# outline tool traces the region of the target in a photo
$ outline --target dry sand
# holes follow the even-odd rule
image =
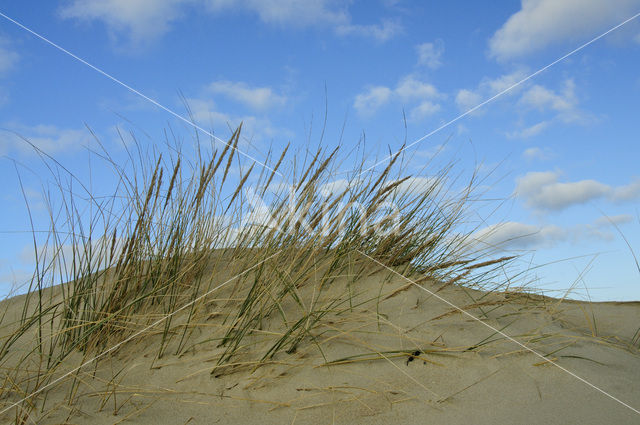
[[[170,351],[158,360],[155,336],[129,343],[100,361],[98,371],[86,366],[73,410],[63,402],[72,388],[69,381],[49,393],[45,410],[33,422],[45,424],[259,424],[422,424],[640,424],[639,414],[495,332],[400,277],[380,272],[358,280],[352,310],[326,320],[313,332],[317,340],[304,342],[293,354],[280,353],[260,368],[241,363],[265,346],[258,335],[246,349],[246,355],[233,358],[237,365],[214,369],[220,350],[215,343],[206,343],[208,333],[215,334],[217,308],[223,308],[224,289],[212,300],[210,327],[199,326],[192,341],[205,341],[178,357]],[[581,378],[636,409],[640,409],[640,354],[631,342],[640,325],[640,303],[584,303],[510,293],[490,293],[426,281],[420,285],[456,305],[535,350]],[[63,369],[71,369],[82,362],[80,354],[71,356]],[[23,297],[11,299],[10,315],[15,313]]]

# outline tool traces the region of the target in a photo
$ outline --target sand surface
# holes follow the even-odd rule
[[[75,391],[69,380],[48,393],[46,406],[31,418],[32,423],[45,424],[296,424],[420,424],[640,424],[640,415],[619,402],[640,410],[640,358],[637,340],[632,341],[640,325],[640,303],[586,303],[510,293],[491,293],[423,281],[422,290],[398,276],[380,271],[359,280],[351,309],[327,319],[314,332],[314,341],[306,341],[290,354],[283,352],[256,369],[252,354],[264,348],[259,334],[229,366],[215,368],[221,349],[206,336],[216,332],[216,308],[223,308],[224,290],[211,303],[210,327],[200,326],[192,338],[199,343],[177,357],[170,349],[158,359],[155,336],[133,341],[99,360],[99,368],[85,367]],[[486,324],[500,330],[566,369],[562,370],[490,329]],[[59,371],[72,369],[87,359],[75,353]],[[481,320],[477,321],[448,305],[428,292],[434,292]],[[11,305],[6,321],[18,312],[22,296],[4,302]],[[567,372],[570,372],[621,401],[616,401]],[[76,398],[72,409],[64,401],[72,392]],[[18,398],[2,399],[3,407]]]

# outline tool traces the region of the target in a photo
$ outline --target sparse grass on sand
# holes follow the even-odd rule
[[[321,420],[311,412],[331,412],[320,419],[327,423],[375,415],[401,404],[419,400],[435,412],[447,411],[447,403],[502,371],[501,358],[520,358],[527,352],[431,296],[439,293],[464,310],[540,350],[546,358],[601,362],[573,349],[591,343],[637,359],[637,337],[632,341],[632,330],[619,328],[617,334],[606,334],[607,324],[596,323],[593,308],[519,292],[498,275],[514,257],[497,257],[492,249],[470,241],[470,233],[459,233],[479,180],[475,174],[462,190],[454,190],[449,167],[429,172],[436,178],[417,180],[400,174],[402,155],[396,155],[382,172],[361,173],[363,160],[334,193],[322,193],[323,184],[334,181],[339,152],[318,150],[298,164],[288,158],[288,149],[266,160],[272,171],[254,165],[240,168],[236,151],[241,129],[236,130],[226,147],[208,156],[199,150],[194,162],[187,162],[179,151],[170,159],[144,151],[134,143],[126,166],[118,163],[104,150],[99,154],[118,176],[113,196],[97,198],[53,159],[41,154],[58,186],[57,201],[50,201],[50,231],[44,244],[33,246],[38,262],[27,294],[3,301],[0,340],[0,421],[16,423],[211,423],[223,417],[223,422]],[[251,198],[266,200],[272,220],[250,212]],[[544,360],[528,357],[528,365],[541,370]],[[435,370],[408,369],[416,363]],[[354,413],[337,419],[336,414],[345,410]],[[623,314],[638,315],[635,308]]]

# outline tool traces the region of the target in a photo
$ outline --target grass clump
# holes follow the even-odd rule
[[[151,347],[157,361],[169,355],[181,356],[200,347],[210,346],[215,358],[210,371],[216,376],[241,363],[257,367],[282,356],[292,355],[304,344],[312,344],[322,352],[322,342],[333,322],[349,315],[362,302],[379,299],[379,295],[363,294],[357,280],[376,272],[367,256],[401,273],[456,285],[480,285],[493,270],[512,258],[485,261],[487,252],[475,251],[467,233],[459,233],[478,180],[475,174],[461,191],[452,190],[449,166],[437,171],[428,179],[401,175],[403,155],[395,154],[381,173],[362,172],[362,165],[341,180],[335,181],[339,152],[320,149],[304,158],[303,167],[288,158],[288,148],[267,158],[270,169],[241,164],[237,151],[241,128],[236,129],[226,146],[209,154],[198,148],[196,160],[188,162],[176,146],[172,157],[145,151],[137,144],[128,149],[129,162],[123,166],[104,149],[97,153],[111,169],[117,181],[112,195],[98,198],[60,164],[40,151],[43,161],[51,168],[57,196],[49,196],[49,234],[42,244],[34,242],[37,266],[19,312],[5,308],[0,345],[0,400],[4,414],[13,408],[15,423],[26,423],[36,410],[44,413],[50,391],[66,382],[67,395],[48,404],[63,403],[72,406],[89,369],[95,379],[106,360],[127,344]],[[113,381],[121,371],[114,371]]]

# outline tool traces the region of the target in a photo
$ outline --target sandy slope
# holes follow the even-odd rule
[[[274,424],[289,423],[348,424],[430,423],[453,424],[640,424],[640,415],[471,318],[397,276],[380,272],[358,281],[352,309],[327,319],[314,332],[316,342],[305,341],[293,354],[281,353],[265,365],[255,369],[254,363],[244,364],[267,347],[259,335],[234,359],[236,366],[215,369],[221,348],[206,339],[218,329],[216,308],[223,308],[224,302],[211,302],[211,320],[196,330],[193,341],[203,341],[179,357],[170,352],[157,360],[154,336],[131,343],[99,362],[99,369],[85,368],[77,388],[75,408],[71,410],[63,401],[72,389],[69,381],[49,393],[45,410],[31,417],[37,423],[111,424],[120,423],[153,424]],[[422,286],[454,304],[544,355],[573,373],[634,408],[640,410],[640,354],[630,343],[640,324],[640,303],[582,303],[513,294],[492,294],[450,286],[445,288],[432,282],[421,282]],[[79,354],[69,358],[65,370],[73,368],[83,360]],[[20,297],[10,300],[12,315],[21,301]],[[335,291],[345,292],[338,284]]]

